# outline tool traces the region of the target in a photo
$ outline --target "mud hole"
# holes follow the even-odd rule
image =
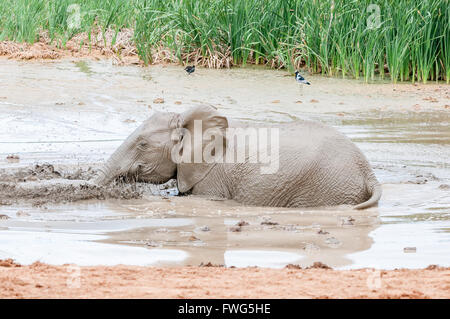
[[[94,265],[197,266],[203,263],[201,269],[212,270],[251,266],[281,268],[289,264],[305,268],[320,262],[333,268],[423,268],[431,264],[450,266],[450,169],[450,112],[446,107],[450,102],[450,87],[442,83],[395,85],[381,81],[368,85],[361,82],[307,75],[312,84],[300,92],[296,82],[286,72],[254,68],[212,70],[199,67],[192,76],[187,76],[182,67],[162,65],[145,68],[128,65],[117,67],[125,58],[106,60],[109,54],[122,52],[132,60],[136,58],[130,45],[130,38],[125,32],[117,48],[101,48],[101,41],[94,47],[92,59],[80,60],[84,47],[60,51],[57,44],[53,47],[57,53],[67,54],[71,58],[54,61],[20,61],[0,59],[0,259],[11,258],[24,265],[39,261],[56,265],[71,263],[88,266]],[[366,155],[383,187],[383,194],[379,206],[360,212],[344,207],[291,209],[243,206],[232,201],[194,196],[169,196],[173,187],[121,182],[102,187],[90,183],[100,166],[141,122],[155,111],[181,112],[203,103],[213,104],[227,117],[259,124],[279,124],[298,119],[312,119],[331,125],[348,136]],[[19,59],[29,48],[11,47]],[[48,47],[44,34],[36,49]],[[415,247],[414,252],[404,253],[407,247]],[[335,272],[327,269],[309,269],[313,271]],[[206,267],[219,264],[226,267]]]

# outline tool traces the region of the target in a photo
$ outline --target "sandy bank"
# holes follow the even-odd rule
[[[442,268],[435,266],[430,266],[425,269],[413,270],[405,269],[385,271],[375,271],[367,269],[353,270],[336,270],[319,268],[305,269],[286,268],[282,269],[202,267],[161,268],[131,266],[97,267],[53,266],[37,263],[27,266],[16,265],[10,261],[0,261],[0,298],[450,298],[450,268]]]

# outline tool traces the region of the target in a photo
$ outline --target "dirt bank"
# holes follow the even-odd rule
[[[124,65],[141,64],[136,51],[136,47],[133,40],[133,31],[129,29],[123,29],[115,35],[114,30],[108,30],[104,33],[99,29],[90,36],[85,32],[76,35],[64,44],[57,42],[51,40],[47,31],[41,31],[38,42],[32,44],[9,41],[0,41],[0,57],[4,57],[17,60],[50,60],[66,58],[86,58],[98,60],[110,57],[115,65]]]
[[[160,268],[131,266],[98,267],[52,266],[40,263],[35,263],[29,266],[21,266],[9,261],[0,261],[0,298],[450,298],[450,268],[442,268],[434,266],[418,270],[408,270],[404,269],[379,272],[367,269],[340,271],[320,268],[304,269],[287,268],[281,269],[205,267]]]

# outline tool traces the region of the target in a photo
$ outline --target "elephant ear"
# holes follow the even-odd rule
[[[203,156],[204,149],[212,143],[214,138],[215,142],[220,141],[217,145],[222,148],[217,156],[221,158],[226,147],[225,130],[228,126],[227,118],[219,114],[216,108],[206,105],[196,107],[181,114],[182,124],[183,129],[180,153],[184,159],[177,165],[177,179],[180,192],[186,192],[190,190],[208,174],[212,168],[216,165],[217,161],[212,162]],[[214,148],[214,152],[219,151]]]

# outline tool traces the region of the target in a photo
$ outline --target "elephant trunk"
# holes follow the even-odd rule
[[[107,184],[113,180],[113,178],[111,172],[110,173],[111,170],[107,168],[109,166],[106,164],[105,163],[93,180],[94,183],[100,186],[103,186]]]
[[[101,167],[99,172],[93,181],[96,184],[101,186],[105,185],[109,183],[121,175],[128,173],[131,166],[131,160],[130,158],[132,153],[131,150],[132,143],[127,139],[111,156],[103,166]]]

